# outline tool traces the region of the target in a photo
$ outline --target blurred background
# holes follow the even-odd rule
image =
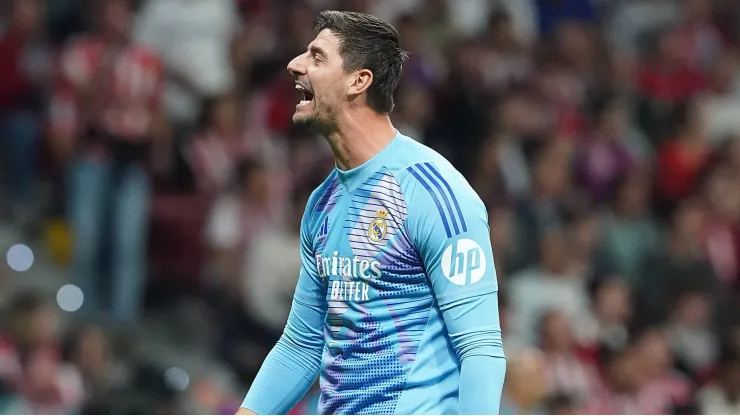
[[[313,39],[312,22],[318,11],[329,8],[370,12],[395,24],[410,55],[391,118],[400,131],[439,150],[463,172],[487,204],[498,277],[508,371],[501,413],[606,414],[740,414],[740,2],[730,0],[119,0],[1,0],[0,9],[0,235],[0,404],[3,413],[166,414],[232,414],[285,323],[300,265],[298,226],[307,197],[334,165],[324,140],[290,126],[297,95],[285,65]],[[316,412],[316,389],[293,412]]]

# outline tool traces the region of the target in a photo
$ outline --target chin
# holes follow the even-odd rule
[[[311,127],[323,125],[322,120],[313,113],[309,114],[302,114],[297,112],[292,116],[292,121],[294,125]]]

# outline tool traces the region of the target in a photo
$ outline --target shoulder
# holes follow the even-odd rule
[[[422,144],[414,142],[404,153],[408,155],[403,162],[395,166],[395,176],[401,185],[405,199],[417,208],[424,208],[434,211],[443,208],[448,211],[448,205],[453,211],[450,215],[460,216],[473,211],[486,212],[485,207],[478,195],[462,174],[447,160],[434,150]]]
[[[394,159],[387,164],[387,168],[396,179],[405,185],[421,183],[420,178],[427,178],[427,182],[431,182],[433,176],[436,182],[441,182],[444,186],[465,194],[475,193],[461,173],[444,157],[433,149],[406,136],[401,135],[400,142]]]
[[[482,220],[487,222],[487,211],[484,204],[472,187],[464,177],[449,161],[432,149],[409,138],[401,138],[405,140],[400,147],[398,158],[389,165],[388,169],[398,182],[401,188],[404,200],[408,208],[408,218],[411,223],[423,222],[427,225],[438,225],[446,230],[449,229],[448,235],[463,233],[471,222]]]

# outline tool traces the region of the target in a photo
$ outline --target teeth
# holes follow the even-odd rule
[[[300,105],[305,105],[310,103],[310,101],[306,100],[301,100],[299,104]]]

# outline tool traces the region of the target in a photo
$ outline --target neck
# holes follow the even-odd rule
[[[373,157],[391,142],[396,132],[388,116],[384,114],[378,114],[367,108],[346,111],[340,114],[334,130],[330,133],[325,135],[333,152],[337,166],[343,170],[348,170],[361,165]]]

